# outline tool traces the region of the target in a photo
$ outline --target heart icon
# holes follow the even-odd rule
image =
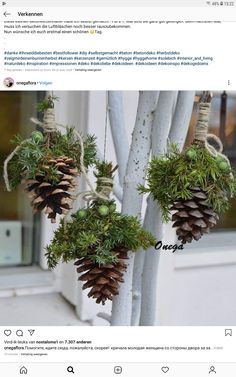
[[[169,371],[169,367],[165,366],[164,365],[161,369],[163,373],[167,373]]]
[[[4,333],[6,336],[10,336],[12,332],[11,330],[7,329],[5,331],[4,329]]]

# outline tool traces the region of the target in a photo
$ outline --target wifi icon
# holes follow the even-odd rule
[[[28,329],[28,331],[32,337],[33,333],[34,335],[35,330],[31,329]]]

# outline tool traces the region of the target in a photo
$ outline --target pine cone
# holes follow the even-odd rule
[[[78,280],[85,281],[82,288],[84,289],[91,288],[90,292],[88,293],[88,297],[96,298],[96,303],[101,303],[104,305],[107,299],[112,300],[114,295],[118,295],[119,291],[119,287],[120,283],[124,282],[123,278],[123,274],[127,267],[125,260],[128,259],[127,253],[128,249],[124,247],[116,247],[113,251],[118,258],[118,262],[114,265],[112,264],[100,265],[93,261],[88,257],[82,258],[75,262],[75,265],[78,266],[77,271],[79,273],[83,273]]]
[[[179,240],[181,240],[182,244],[191,243],[193,239],[198,241],[204,233],[209,233],[210,229],[214,226],[219,218],[212,208],[206,203],[207,195],[200,187],[196,187],[191,189],[192,193],[192,198],[187,200],[181,199],[173,204],[173,206],[169,209],[176,212],[172,216],[172,221],[174,221],[173,227],[177,228],[176,232]]]
[[[45,180],[45,176],[40,174],[36,174],[35,179],[25,179],[21,181],[25,187],[25,190],[31,199],[32,199],[31,204],[33,207],[35,212],[39,212],[45,209],[45,212],[52,223],[56,223],[56,215],[66,214],[72,207],[73,198],[71,194],[74,190],[76,185],[75,178],[78,174],[78,170],[75,167],[74,160],[65,156],[63,156],[49,160],[44,168],[46,170],[55,167],[60,178],[60,181],[56,184],[52,182]]]

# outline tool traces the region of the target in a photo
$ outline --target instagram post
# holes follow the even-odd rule
[[[1,164],[4,168],[1,189],[1,306],[0,325],[69,326],[200,326],[235,325],[234,279],[235,269],[235,191],[234,162],[236,114],[235,109],[235,91],[214,92],[198,91],[110,91],[73,92],[60,91],[56,92],[1,92],[2,113]]]

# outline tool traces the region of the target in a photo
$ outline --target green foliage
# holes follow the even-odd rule
[[[54,108],[54,101],[56,101],[60,98],[53,96],[49,96],[46,98],[41,102],[37,104],[37,109],[39,112],[43,112],[48,109],[50,108]]]
[[[36,174],[40,174],[45,176],[45,181],[58,182],[59,180],[58,172],[54,166],[50,166],[50,168],[45,168],[47,161],[51,158],[59,157],[64,155],[73,159],[79,172],[81,171],[80,164],[80,143],[75,134],[72,128],[67,128],[66,134],[63,134],[59,131],[44,135],[42,142],[32,134],[30,138],[23,141],[18,135],[11,142],[14,144],[20,146],[17,152],[9,163],[8,168],[10,184],[12,189],[15,189],[21,181],[23,177],[27,179],[34,179]],[[91,135],[87,135],[84,139],[84,164],[86,168],[95,163],[96,155],[96,148],[95,137]]]
[[[71,260],[75,260],[82,257],[87,257],[100,265],[110,263],[117,263],[117,258],[112,251],[116,247],[125,247],[131,250],[135,251],[141,247],[145,249],[156,244],[156,239],[148,232],[142,229],[141,225],[137,218],[132,216],[124,215],[114,211],[114,200],[106,202],[99,200],[92,203],[89,208],[82,208],[88,214],[81,218],[81,210],[72,215],[72,220],[64,224],[62,220],[60,226],[56,231],[53,239],[51,243],[47,248],[46,256],[47,256],[49,268],[54,268],[60,260],[67,262]],[[100,214],[99,209],[101,205],[105,205],[111,209],[106,217]]]
[[[50,149],[53,156],[58,156],[65,155],[72,158],[76,162],[76,166],[80,172],[80,142],[74,132],[74,127],[68,127],[66,134],[62,135],[60,131],[55,131],[57,132],[52,133],[50,145]],[[95,135],[88,135],[83,139],[84,147],[84,164],[87,169],[91,165],[95,163],[96,159],[96,150]]]
[[[113,168],[112,162],[100,161],[96,161],[96,166],[97,172],[94,173],[95,177],[98,179],[102,177],[106,177],[113,178],[113,174],[117,168],[119,166],[116,166]]]
[[[152,197],[159,202],[162,212],[164,221],[169,221],[169,209],[173,202],[182,199],[190,199],[192,196],[191,187],[200,187],[207,193],[209,206],[213,208],[217,213],[221,213],[228,209],[229,205],[229,198],[236,195],[236,182],[235,175],[228,163],[220,156],[216,157],[212,156],[203,145],[194,144],[181,153],[175,145],[172,145],[167,154],[156,157],[149,164],[147,177],[148,181],[148,188],[141,185],[138,188],[140,192],[151,193]]]

